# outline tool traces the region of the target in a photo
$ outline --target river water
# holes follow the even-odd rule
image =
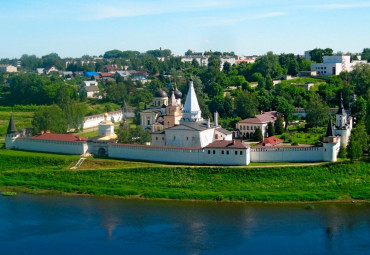
[[[220,254],[370,254],[370,204],[348,203],[315,204],[313,209],[308,210],[304,204],[295,204],[225,203],[169,201],[128,200],[111,198],[58,196],[52,195],[31,195],[21,194],[13,197],[0,196],[0,254],[32,255],[59,254]]]

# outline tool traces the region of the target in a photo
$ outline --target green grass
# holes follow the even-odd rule
[[[212,200],[221,201],[312,201],[346,199],[361,199],[370,200],[370,170],[368,162],[341,163],[300,167],[239,168],[235,167],[190,167],[153,164],[149,163],[98,159],[89,159],[86,167],[96,169],[92,170],[85,169],[69,170],[69,166],[75,162],[74,156],[68,156],[36,153],[31,155],[22,152],[18,155],[13,151],[0,150],[0,186],[3,190],[9,187],[27,188],[33,190],[47,190],[72,193],[129,197],[154,198]],[[108,165],[116,169],[102,169]]]
[[[8,191],[4,191],[0,194],[3,196],[13,196],[17,195],[17,192]]]

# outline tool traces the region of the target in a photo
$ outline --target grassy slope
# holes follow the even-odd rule
[[[120,169],[100,170],[88,170],[84,169],[74,170],[68,170],[76,161],[79,156],[69,156],[0,150],[0,186],[25,187],[33,189],[43,189],[86,194],[113,195],[128,197],[186,199],[241,201],[312,201],[335,199],[363,199],[370,200],[370,172],[369,163],[361,162],[300,167],[268,168],[252,168],[195,167],[168,166],[164,167],[158,164],[112,160],[101,160],[89,159],[86,163],[85,167],[100,169],[105,167]]]

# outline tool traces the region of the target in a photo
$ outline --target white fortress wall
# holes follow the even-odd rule
[[[315,147],[293,147],[285,148],[277,147],[279,148],[274,147],[262,148],[251,148],[251,162],[314,162],[327,161],[325,156],[325,152],[323,147],[313,146]]]
[[[86,142],[69,142],[61,141],[41,140],[22,138],[20,138],[15,141],[14,145],[14,149],[20,150],[33,151],[56,153],[68,154],[79,155],[86,153],[88,149],[88,146]]]
[[[97,114],[99,115],[86,116],[84,119],[84,123],[83,128],[89,128],[98,126],[101,121],[105,120],[104,114]],[[127,115],[124,117],[129,118],[130,118],[131,114],[125,113],[123,113],[120,109],[119,111],[109,112],[108,115],[108,120],[111,120],[112,116],[113,117],[115,122],[118,122],[122,120],[124,115]],[[132,114],[132,118],[134,115],[135,114]]]
[[[140,160],[171,163],[190,164],[229,165],[247,165],[250,161],[247,149],[228,149],[230,154],[227,154],[225,149],[211,149],[173,148],[162,148],[157,147],[114,144],[109,144],[108,155],[112,158],[118,158],[136,160]],[[208,150],[212,151],[208,154]],[[223,150],[225,154],[221,154]],[[213,155],[213,150],[216,152]],[[238,153],[234,154],[236,150]]]

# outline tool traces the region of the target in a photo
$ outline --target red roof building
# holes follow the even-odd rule
[[[272,137],[265,138],[262,142],[258,143],[258,146],[273,146],[280,145],[284,141],[274,136],[270,136]]]
[[[42,140],[56,141],[71,142],[84,142],[88,140],[88,138],[82,137],[77,136],[72,134],[67,134],[51,133],[47,131],[47,132],[36,135],[35,136],[19,138],[21,139],[25,139]]]

